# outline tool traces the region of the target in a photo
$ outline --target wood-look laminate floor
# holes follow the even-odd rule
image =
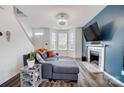
[[[85,66],[81,61],[77,60],[77,62],[76,62],[79,67],[80,70],[78,82],[77,83],[75,82],[67,81],[59,80],[53,81],[45,80],[38,86],[41,87],[119,87],[121,86],[111,81],[110,83],[110,80],[102,73],[89,72]],[[10,80],[12,81],[1,85],[3,87],[20,87],[20,81],[19,74],[17,77],[12,80]]]

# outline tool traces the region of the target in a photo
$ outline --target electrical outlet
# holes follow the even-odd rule
[[[122,70],[121,72],[121,76],[122,74],[124,77],[124,70]]]

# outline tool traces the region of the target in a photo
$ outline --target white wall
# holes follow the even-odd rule
[[[75,33],[76,40],[75,41],[75,57],[77,58],[81,58],[82,56],[82,29],[80,28],[76,28]]]
[[[23,22],[21,21],[23,20],[18,19],[23,28],[30,39],[32,42],[33,34],[32,29]]]
[[[33,41],[35,48],[36,49],[42,47],[47,48],[45,49],[50,49],[50,32],[48,28],[41,28],[39,29],[33,29]],[[39,35],[38,36],[34,34],[38,32],[42,32],[43,33],[42,37],[41,35]],[[45,44],[48,43],[48,45]]]
[[[3,6],[4,9],[0,9],[0,30],[3,34],[4,35],[0,37],[0,84],[1,84],[12,77],[18,73],[19,73],[20,69],[21,66],[22,68],[23,62],[22,55],[29,52],[29,51],[34,50],[34,47],[33,46],[28,39],[20,26],[17,21],[13,12],[13,7],[11,6]],[[7,41],[6,36],[6,32],[7,30],[11,32],[11,35],[10,42]]]

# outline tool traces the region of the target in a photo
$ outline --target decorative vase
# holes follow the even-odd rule
[[[35,62],[35,60],[29,60],[28,58],[27,63],[29,68],[32,68],[34,66]]]

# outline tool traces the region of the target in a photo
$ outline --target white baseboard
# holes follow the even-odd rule
[[[106,72],[103,73],[114,81],[122,86],[124,86],[124,83],[120,81],[108,73]]]

